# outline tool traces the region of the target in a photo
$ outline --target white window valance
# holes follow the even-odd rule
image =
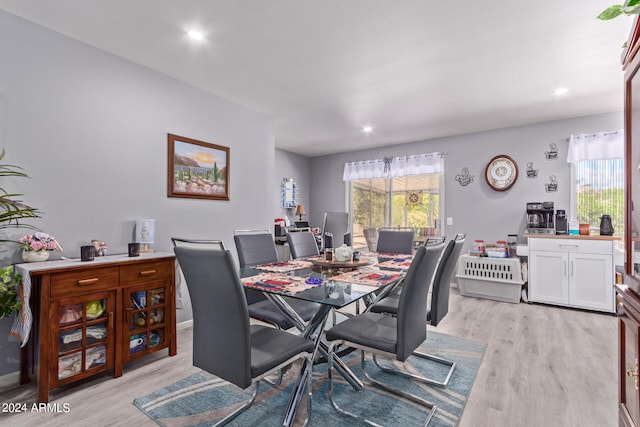
[[[624,158],[624,132],[621,130],[609,132],[603,132],[592,134],[571,135],[569,139],[569,146],[568,150],[567,163],[575,163],[586,160],[603,160],[620,159]]]
[[[430,153],[417,155],[397,157],[386,157],[379,159],[356,162],[346,163],[344,167],[343,181],[349,181],[363,179],[386,178],[437,173],[441,173],[441,157],[440,153]]]

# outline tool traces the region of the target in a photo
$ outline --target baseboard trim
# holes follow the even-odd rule
[[[191,319],[178,323],[176,326],[178,331],[179,330],[180,330],[188,328],[193,326],[193,319]]]
[[[20,375],[20,371],[15,371],[17,372],[13,372],[0,376],[0,390],[16,387],[19,383]]]

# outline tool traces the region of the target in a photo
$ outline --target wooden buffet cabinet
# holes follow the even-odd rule
[[[176,337],[175,271],[174,255],[169,253],[152,253],[130,258],[125,255],[98,257],[93,261],[66,260],[17,265],[15,269],[28,275],[32,296],[30,300],[33,313],[33,332],[27,346],[22,347],[21,383],[29,381],[28,372],[29,362],[37,368],[38,402],[48,402],[50,390],[103,372],[112,371],[115,378],[123,375],[123,363],[166,348],[170,356],[177,354]]]
[[[640,426],[640,402],[639,371],[640,343],[638,338],[640,333],[640,249],[639,245],[640,209],[633,209],[636,202],[640,205],[640,72],[640,57],[637,53],[640,46],[640,23],[636,17],[623,57],[623,64],[625,84],[625,167],[626,171],[625,192],[625,267],[624,285],[616,285],[616,303],[619,327],[619,367],[618,372],[619,394],[619,426]]]

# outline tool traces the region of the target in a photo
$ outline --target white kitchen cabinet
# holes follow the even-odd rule
[[[615,313],[614,292],[613,240],[584,237],[571,238],[562,236],[564,238],[544,237],[529,237],[529,281],[528,288],[530,301]]]

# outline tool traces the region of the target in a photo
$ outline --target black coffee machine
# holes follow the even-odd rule
[[[568,225],[566,215],[566,211],[564,210],[557,210],[556,213],[556,221],[555,225],[556,235],[567,235],[568,233]]]
[[[554,202],[527,202],[527,228],[524,232],[531,234],[555,234],[556,231],[554,225]]]

